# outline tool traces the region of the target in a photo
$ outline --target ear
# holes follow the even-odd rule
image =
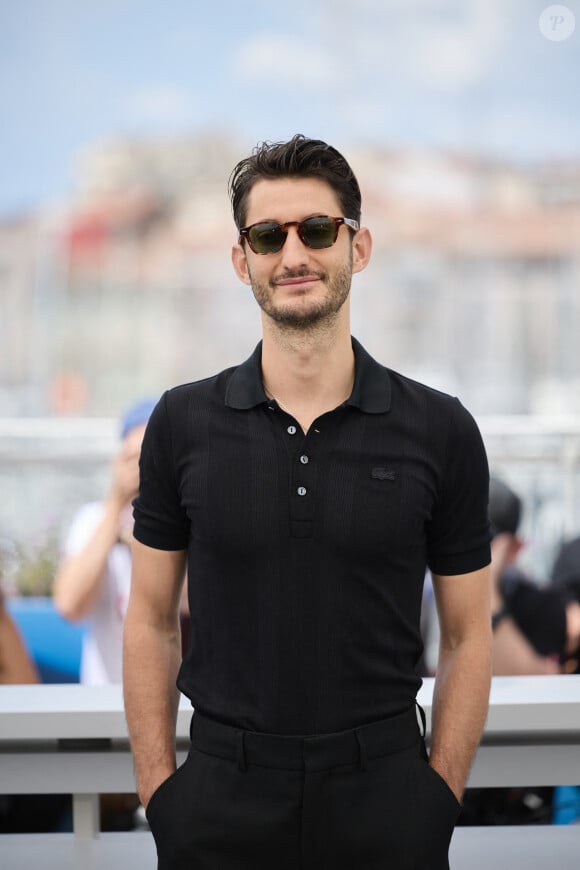
[[[244,247],[239,242],[233,246],[231,255],[233,268],[237,276],[244,284],[249,285],[251,284],[251,280],[247,262],[247,259]]]
[[[353,241],[353,274],[362,271],[367,265],[370,259],[372,251],[372,238],[370,232],[367,227],[362,227],[355,235]]]

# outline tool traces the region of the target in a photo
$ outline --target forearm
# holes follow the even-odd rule
[[[101,585],[105,574],[108,556],[119,537],[119,517],[122,506],[112,499],[106,503],[103,516],[90,539],[80,552],[65,558],[55,578],[53,590],[53,597],[56,608],[66,618],[73,621],[82,619],[88,615],[94,607],[101,590]]]
[[[522,675],[555,674],[560,673],[559,660],[539,655],[516,626],[511,617],[507,616],[498,625],[493,636],[493,674],[498,675]]]
[[[169,625],[160,627],[142,620],[129,608],[125,625],[123,667],[124,697],[127,722],[136,771],[137,787],[141,801],[145,807],[155,790],[176,768],[175,748],[176,720],[179,696],[176,686],[176,679],[181,657],[180,633],[178,617]]]
[[[481,636],[471,638],[453,648],[441,647],[434,689],[432,719],[430,763],[446,781],[460,801],[463,793],[473,758],[479,743],[487,715],[491,677],[491,626],[488,633],[484,630]]]
[[[22,684],[35,683],[39,681],[38,674],[15,624],[11,617],[0,604],[0,683],[9,684]]]

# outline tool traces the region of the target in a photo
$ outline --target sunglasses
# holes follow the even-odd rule
[[[279,252],[284,245],[288,235],[288,228],[296,225],[298,235],[303,244],[312,249],[321,249],[328,248],[335,244],[340,226],[344,224],[355,231],[359,231],[359,224],[356,220],[340,217],[318,216],[299,221],[290,221],[282,224],[274,221],[259,222],[239,230],[240,242],[246,238],[252,251],[257,254],[267,254]]]

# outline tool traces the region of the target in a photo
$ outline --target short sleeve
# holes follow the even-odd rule
[[[428,566],[433,573],[441,575],[454,575],[472,572],[486,566],[490,561],[490,537],[488,516],[489,472],[486,454],[482,438],[474,419],[458,400],[454,399],[437,501],[428,528]]]
[[[171,433],[171,425],[167,408],[167,393],[165,393],[155,408],[149,420],[143,441],[140,458],[140,481],[139,494],[133,503],[135,524],[134,529],[134,537],[145,545],[161,550],[179,550],[187,548],[189,537],[189,521],[180,499],[180,492],[175,472],[175,458]]]

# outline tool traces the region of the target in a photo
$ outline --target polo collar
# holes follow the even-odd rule
[[[389,412],[391,404],[391,386],[389,373],[387,369],[376,361],[353,336],[352,343],[355,359],[355,378],[352,392],[346,404],[357,407],[364,412],[374,414]]]
[[[268,401],[263,386],[261,372],[261,359],[262,343],[260,340],[251,356],[234,370],[226,387],[225,400],[226,406],[239,410],[248,410]]]
[[[373,359],[357,340],[353,336],[352,345],[355,356],[355,379],[352,392],[345,404],[358,408],[364,412],[373,414],[389,412],[391,403],[391,389],[389,371]],[[248,410],[269,401],[263,387],[261,371],[262,342],[260,340],[251,356],[234,370],[227,385],[225,396],[225,405],[238,410]]]

